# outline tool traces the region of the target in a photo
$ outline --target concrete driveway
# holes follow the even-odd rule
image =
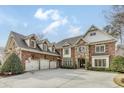
[[[0,87],[12,87],[17,88],[15,87],[23,88],[21,87],[26,88],[28,87],[33,88],[62,88],[60,87],[67,88],[86,88],[84,87],[90,88],[94,87],[99,88],[104,88],[102,87],[109,88],[114,88],[119,87],[113,82],[113,78],[116,74],[116,73],[98,72],[92,71],[88,71],[81,69],[77,69],[73,70],[69,69],[54,69],[50,70],[38,71],[31,73],[32,72],[27,72],[27,73],[15,76],[8,77],[6,78],[1,78],[0,81]]]

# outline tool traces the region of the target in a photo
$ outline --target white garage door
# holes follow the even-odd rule
[[[40,69],[49,69],[49,60],[47,60],[41,59],[40,62]]]
[[[29,61],[26,61],[25,64],[25,71],[28,71],[39,70],[39,61],[37,60],[33,60]]]
[[[57,68],[57,62],[53,61],[51,61],[50,64],[50,68]]]

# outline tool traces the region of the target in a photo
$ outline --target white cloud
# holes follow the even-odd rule
[[[61,18],[58,10],[54,9],[50,9],[46,11],[45,10],[44,12],[42,8],[39,8],[34,15],[35,18],[42,20],[46,20],[50,18],[53,20],[59,20]]]
[[[70,26],[69,33],[70,31],[70,37],[75,36],[77,36],[81,34],[80,32],[81,28],[79,27],[74,26]]]
[[[43,34],[45,34],[53,32],[59,27],[62,25],[65,25],[68,21],[66,16],[65,18],[59,20],[53,21],[49,26],[48,24],[48,28],[47,26],[43,31]]]

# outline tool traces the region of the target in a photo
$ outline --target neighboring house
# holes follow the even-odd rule
[[[102,31],[96,27],[92,25],[87,32],[83,35],[66,39],[65,39],[61,41],[56,44],[56,47],[62,57],[62,61],[61,66],[66,65],[70,66],[75,64],[79,68],[85,68],[86,62],[88,62],[90,63],[92,67],[99,68],[108,68],[111,62],[113,56],[115,56],[116,39],[109,35],[103,31]]]
[[[4,60],[4,48],[2,47],[0,47],[0,65],[2,65]]]
[[[124,45],[120,44],[118,45],[117,46],[116,55],[119,56],[123,56],[124,58]]]
[[[32,34],[28,36],[25,36],[15,32],[11,32],[8,39],[7,44],[5,48],[5,55],[6,53],[5,58],[6,58],[13,52],[15,52],[20,58],[23,65],[24,63],[25,71],[27,71],[43,69],[57,68],[59,65],[60,60],[61,62],[60,55],[57,53],[56,48],[56,47],[54,43],[50,43],[49,41],[45,39],[43,40],[39,40],[35,34]]]

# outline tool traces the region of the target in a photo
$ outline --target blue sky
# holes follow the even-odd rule
[[[45,39],[46,38],[52,42],[58,41],[69,37],[80,35],[86,32],[89,27],[93,24],[100,28],[104,27],[106,24],[106,20],[104,16],[104,11],[105,11],[109,10],[111,6],[69,6],[45,6],[41,5],[43,6],[0,6],[0,46],[5,46],[6,43],[9,35],[10,31],[14,31],[25,35],[28,35],[33,33],[38,34],[43,34]]]

